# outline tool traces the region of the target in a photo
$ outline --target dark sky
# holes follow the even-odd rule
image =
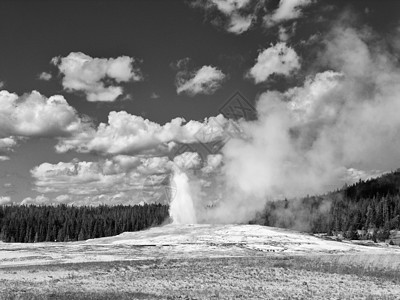
[[[89,103],[74,95],[69,95],[67,100],[81,112],[94,116],[100,121],[105,121],[109,111],[121,109],[137,115],[142,115],[157,122],[166,122],[177,116],[198,120],[217,114],[219,107],[238,89],[252,102],[256,94],[265,90],[265,86],[255,86],[250,80],[243,80],[243,74],[253,64],[258,51],[275,42],[277,29],[256,28],[239,36],[227,33],[222,29],[214,27],[199,9],[192,9],[183,1],[176,0],[94,1],[0,1],[0,78],[6,82],[6,89],[21,94],[35,89],[48,96],[58,93],[63,93],[60,83],[56,81],[44,82],[35,79],[39,73],[49,70],[55,73],[55,68],[49,65],[51,58],[58,56],[65,56],[74,51],[79,51],[94,57],[114,57],[125,55],[142,60],[141,68],[146,78],[144,82],[129,85],[125,88],[133,96],[133,101],[120,101],[110,105],[102,103]],[[223,88],[212,95],[199,95],[193,98],[176,94],[174,83],[175,72],[169,67],[173,62],[189,56],[197,67],[207,64],[216,65],[231,76]],[[313,9],[318,11],[330,4],[336,4],[333,12],[321,14],[332,20],[336,19],[334,14],[346,7],[352,7],[373,27],[386,33],[397,25],[400,4],[397,0],[374,1],[326,1]],[[324,30],[324,23],[315,28],[316,15],[311,11],[304,19],[299,21],[299,32],[293,40],[293,44],[306,37],[314,31]],[[161,96],[157,101],[150,100],[150,95],[154,92]],[[368,8],[370,14],[361,15]]]
[[[313,5],[304,9],[302,17],[296,20],[296,32],[288,42],[303,57],[302,70],[293,78],[274,77],[266,83],[257,84],[243,76],[254,64],[259,52],[278,42],[278,27],[264,28],[261,23],[260,15],[270,8],[276,8],[279,1],[267,1],[259,12],[258,18],[253,27],[240,35],[230,33],[214,23],[221,17],[217,12],[191,7],[190,1],[173,0],[45,1],[12,1],[2,0],[0,4],[0,81],[4,83],[3,89],[19,95],[36,90],[48,97],[60,93],[81,114],[88,115],[94,123],[105,122],[110,111],[124,111],[163,124],[176,117],[182,117],[188,120],[201,120],[207,117],[218,115],[220,109],[231,95],[239,90],[253,105],[257,95],[267,90],[284,89],[302,82],[314,58],[314,52],[300,43],[312,35],[327,31],[332,23],[337,20],[344,10],[349,8],[358,15],[356,23],[370,26],[380,34],[385,35],[395,30],[399,24],[400,1],[392,0],[315,1]],[[125,55],[136,59],[144,77],[144,81],[123,83],[125,95],[129,95],[130,99],[119,99],[113,102],[88,102],[82,93],[71,93],[64,90],[61,83],[62,77],[55,66],[49,63],[53,57],[64,57],[72,52],[82,52],[92,57],[109,58]],[[67,162],[76,157],[82,160],[95,160],[98,155],[77,153],[57,154],[53,148],[57,141],[50,138],[32,138],[22,142],[7,154],[11,159],[0,163],[0,196],[10,196],[19,201],[31,195],[36,196],[37,192],[33,191],[33,183],[29,170],[43,162],[56,163],[60,161]],[[175,83],[176,70],[171,65],[188,56],[196,69],[206,65],[216,66],[227,75],[226,81],[214,94],[200,94],[192,97],[186,94],[177,95]],[[39,80],[38,75],[43,72],[49,72],[54,76],[50,81]],[[150,97],[154,93],[158,95],[157,100]]]
[[[252,99],[257,91],[253,84],[242,80],[243,73],[259,48],[269,44],[272,40],[266,35],[251,33],[238,39],[236,35],[229,35],[204,21],[204,13],[190,8],[181,1],[140,0],[142,1],[37,1],[26,2],[18,1],[1,2],[1,25],[0,34],[2,38],[0,65],[0,78],[4,78],[7,84],[7,88],[20,94],[36,88],[47,95],[63,92],[61,86],[54,82],[42,82],[33,80],[41,71],[50,70],[49,62],[52,57],[64,56],[73,51],[80,51],[93,57],[116,57],[122,55],[132,56],[143,61],[142,68],[147,81],[126,87],[132,94],[134,101],[108,105],[99,105],[95,103],[86,103],[77,97],[69,96],[68,100],[82,112],[91,115],[94,109],[99,120],[104,120],[110,110],[123,109],[131,113],[145,116],[158,122],[165,122],[174,117],[181,116],[190,119],[198,119],[217,114],[218,106],[238,88]],[[224,89],[211,96],[201,96],[190,99],[184,96],[177,96],[174,85],[174,73],[169,64],[185,57],[190,57],[196,65],[201,66],[205,64],[219,65],[222,70],[230,71],[231,80]],[[161,96],[156,102],[149,99],[152,91]],[[248,60],[246,65],[241,64],[242,60]]]

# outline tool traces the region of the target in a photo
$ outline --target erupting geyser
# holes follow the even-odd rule
[[[177,167],[175,166],[171,185],[175,187],[176,189],[175,193],[172,196],[172,200],[170,204],[169,212],[174,224],[193,224],[197,223],[194,205],[190,192],[189,179],[187,175]]]

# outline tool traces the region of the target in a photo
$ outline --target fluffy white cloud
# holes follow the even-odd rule
[[[2,105],[0,107],[0,138],[5,137],[0,140],[0,147],[6,143],[9,145],[15,144],[15,140],[8,136],[20,136],[24,137],[41,136],[67,136],[81,129],[84,123],[79,117],[75,109],[69,105],[63,96],[57,95],[47,98],[36,91],[22,96],[3,90],[0,93],[0,101]]]
[[[8,196],[1,196],[0,199],[0,205],[8,205],[12,203],[11,198]]]
[[[35,184],[38,191],[42,193],[58,192],[63,194],[76,195],[98,195],[103,193],[120,191],[137,185],[135,175],[130,173],[129,170],[125,170],[119,166],[119,164],[111,160],[106,160],[98,162],[88,162],[75,160],[67,163],[61,162],[56,164],[44,163],[31,170],[31,174],[36,180]]]
[[[186,169],[184,170],[198,168],[201,164],[201,160],[200,155],[196,152],[185,152],[177,156],[175,156],[173,161],[175,165],[179,167],[181,169]]]
[[[228,15],[232,14],[233,13],[238,10],[242,9],[250,3],[250,0],[213,0],[209,1],[211,2],[222,12]]]
[[[92,131],[92,127],[87,117],[80,117],[75,109],[69,105],[63,96],[59,95],[52,96],[48,98],[36,91],[19,96],[2,89],[0,92],[0,101],[2,104],[0,107],[0,161],[9,160],[8,156],[3,154],[12,150],[20,140],[32,137],[51,137],[61,139]]]
[[[140,159],[140,164],[137,169],[140,173],[147,175],[158,174],[163,174],[168,173],[171,169],[171,162],[169,158],[167,157],[147,157],[149,158],[144,158]]]
[[[211,66],[204,66],[199,69],[194,71],[190,71],[184,70],[177,73],[176,80],[177,93],[180,94],[184,93],[190,96],[194,96],[198,94],[205,94],[209,95],[214,93],[220,88],[226,77],[224,73],[215,67]]]
[[[249,77],[253,78],[256,83],[259,83],[265,81],[273,74],[279,74],[288,76],[294,71],[300,68],[300,60],[297,54],[293,48],[287,46],[286,43],[281,42],[262,51],[258,56],[255,65],[249,70],[248,75]]]
[[[38,79],[46,81],[48,81],[52,79],[52,75],[50,73],[46,72],[43,72],[38,75]]]
[[[202,122],[194,121],[185,122],[184,118],[176,118],[163,125],[151,121],[138,116],[132,115],[124,111],[119,112],[110,112],[107,124],[102,122],[96,129],[92,128],[82,131],[75,135],[62,139],[56,147],[57,151],[62,152],[70,150],[75,150],[79,152],[96,152],[104,154],[141,154],[164,155],[170,152],[175,143],[187,143],[210,142],[224,139],[228,129],[232,127],[231,125],[232,121],[225,119],[223,115],[220,115],[206,119]]]
[[[28,197],[22,200],[23,201],[19,204],[22,205],[47,205],[51,204],[51,203],[50,199],[43,195],[38,195],[38,196],[34,198],[30,197]]]
[[[93,162],[80,161],[76,159],[70,162],[60,162],[56,164],[44,163],[32,169],[31,174],[35,181],[36,190],[47,195],[55,195],[52,203],[83,204],[88,204],[92,205],[101,203],[110,204],[134,204],[140,201],[152,202],[154,199],[144,197],[144,190],[162,185],[169,184],[164,180],[171,172],[173,164],[168,157],[152,157],[144,158],[120,155],[112,158]],[[29,199],[26,202],[30,203],[35,200]]]
[[[76,133],[90,128],[87,118],[81,118],[75,109],[69,105],[63,96],[57,95],[48,98],[36,91],[20,96],[2,89],[0,92],[0,101],[2,105],[0,107],[0,153],[11,151],[18,141],[30,137],[56,137],[54,138],[66,137]],[[2,156],[4,161],[8,157]]]
[[[81,161],[75,159],[69,162],[60,162],[56,164],[42,163],[31,170],[31,174],[34,179],[36,189],[40,194],[45,194],[45,198],[41,197],[25,199],[24,204],[72,204],[76,205],[119,204],[136,204],[141,201],[148,203],[157,201],[166,203],[170,202],[170,178],[176,167],[185,170],[195,169],[199,170],[202,164],[200,156],[197,152],[185,152],[172,158],[164,157],[139,157],[120,155],[114,157],[93,162]],[[221,166],[222,155],[209,155],[206,163],[208,171],[203,173],[208,174]]]
[[[220,25],[226,29],[227,31],[238,35],[243,33],[250,29],[257,16],[257,12],[260,5],[255,4],[250,0],[208,0],[204,1],[194,1],[190,4],[194,7],[199,7],[207,11],[211,11],[216,10],[223,16],[222,20],[219,18],[213,20],[213,23]],[[264,1],[260,1],[260,4]]]
[[[15,138],[11,136],[11,137],[0,138],[0,151],[8,151],[17,144],[16,138]]]
[[[141,159],[137,157],[133,156],[123,155],[116,155],[112,159],[116,165],[117,165],[119,170],[125,172],[129,171],[134,168],[135,168],[140,165],[141,161]]]
[[[69,195],[67,195],[63,194],[65,195],[60,195],[55,198],[55,203],[62,204],[68,204],[71,200],[71,196]]]
[[[52,61],[58,68],[60,72],[64,75],[62,82],[63,88],[70,92],[80,91],[85,93],[88,101],[101,101],[110,102],[114,101],[123,94],[123,89],[119,84],[123,82],[136,81],[142,80],[141,71],[137,68],[133,67],[134,59],[127,56],[122,56],[115,58],[93,58],[81,52],[71,52],[67,57],[55,57]]]
[[[251,15],[243,16],[239,14],[233,14],[231,17],[229,25],[227,27],[227,31],[232,33],[239,34],[240,34],[248,30],[251,26],[254,20],[254,16]]]
[[[198,7],[206,11],[209,19],[211,15],[211,22],[219,27],[223,27],[226,31],[239,35],[251,29],[260,17],[263,17],[265,26],[269,27],[286,22],[286,21],[300,19],[303,15],[303,9],[313,3],[313,0],[280,0],[278,6],[274,11],[266,13],[265,0],[254,1],[248,0],[197,0],[190,3],[191,7]],[[280,32],[281,37],[287,35],[282,35],[283,32]]]
[[[302,16],[302,8],[311,4],[314,0],[280,0],[278,8],[271,14],[267,15],[264,20],[269,27],[275,24],[290,20],[296,19]]]

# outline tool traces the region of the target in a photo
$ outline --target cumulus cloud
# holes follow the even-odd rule
[[[61,195],[67,195],[73,196],[81,196],[80,199],[85,196],[98,196],[102,194],[113,194],[131,189],[138,185],[136,173],[131,173],[129,169],[125,170],[117,163],[112,160],[106,160],[98,162],[88,162],[75,160],[67,163],[61,162],[56,164],[44,163],[31,170],[31,174],[35,180],[36,189],[41,193],[61,193]],[[67,199],[58,198],[57,201],[65,202]]]
[[[0,205],[8,205],[12,203],[11,198],[8,196],[0,196]]]
[[[251,15],[243,16],[239,14],[233,14],[231,17],[229,25],[227,27],[227,31],[232,33],[239,34],[240,34],[248,30],[251,26],[254,20],[254,16]]]
[[[255,2],[250,0],[199,0],[191,2],[191,7],[199,7],[207,12],[218,12],[220,17],[212,19],[212,23],[222,27],[228,32],[239,35],[249,30],[257,18],[257,14],[264,1]]]
[[[171,199],[171,177],[176,167],[191,173],[200,172],[207,177],[210,173],[220,169],[222,157],[221,155],[209,155],[206,163],[202,162],[200,156],[197,152],[185,152],[171,157],[145,157],[139,156],[117,155],[110,158],[92,162],[75,159],[69,162],[49,163],[43,163],[35,167],[31,171],[36,191],[46,196],[44,197],[28,198],[22,203],[27,204],[57,204],[90,205],[107,204],[111,205],[122,204],[136,204],[142,201],[146,203],[168,203]],[[201,169],[203,163],[207,170]]]
[[[264,19],[267,26],[271,26],[275,24],[290,20],[297,19],[302,16],[302,8],[312,4],[313,0],[280,0],[278,8],[272,13],[265,16]]]
[[[108,123],[102,123],[96,128],[92,128],[82,131],[75,135],[62,139],[56,147],[57,151],[62,152],[73,150],[80,152],[95,152],[103,154],[128,154],[133,155],[142,154],[162,156],[170,152],[177,143],[187,143],[210,142],[224,139],[233,121],[226,119],[223,115],[207,118],[202,122],[194,121],[185,122],[184,118],[176,118],[163,125],[151,121],[138,116],[132,115],[124,111],[118,112],[110,112],[108,119]]]
[[[63,96],[57,95],[48,98],[35,91],[22,96],[3,90],[0,93],[0,101],[2,104],[0,107],[0,137],[3,137],[0,142],[0,146],[5,143],[11,144],[16,144],[14,139],[8,136],[20,136],[24,137],[43,136],[66,136],[80,129],[84,122],[79,117],[75,109],[69,105]]]
[[[17,143],[16,138],[15,138],[11,136],[10,137],[0,138],[0,152],[3,151],[8,151],[12,149]]]
[[[52,79],[52,75],[50,73],[46,72],[43,72],[38,75],[38,79],[45,81],[48,81]]]
[[[57,66],[61,74],[63,74],[62,84],[65,90],[71,92],[81,92],[85,93],[87,100],[93,102],[97,101],[110,102],[114,101],[123,94],[123,88],[120,83],[135,81],[139,81],[143,79],[142,75],[139,69],[133,66],[136,61],[132,58],[127,56],[122,56],[115,58],[93,58],[81,52],[71,52],[67,57],[56,57],[52,59],[52,63]]]
[[[250,0],[211,0],[212,3],[221,11],[226,14],[231,14],[236,11],[242,9],[249,4]]]
[[[71,197],[72,196],[68,195],[62,194],[64,195],[60,195],[55,198],[55,203],[62,204],[67,204],[71,201]]]
[[[194,70],[188,70],[188,59],[184,59],[177,62],[177,67],[179,70],[176,76],[176,80],[175,81],[177,89],[177,94],[186,94],[190,96],[194,96],[198,94],[204,94],[209,95],[214,93],[221,87],[223,83],[227,76],[220,70],[215,67],[211,66],[204,66],[198,69]]]
[[[86,117],[80,117],[75,109],[69,105],[63,96],[57,95],[48,98],[36,91],[19,96],[2,89],[0,92],[0,101],[2,104],[0,107],[0,154],[6,152],[11,151],[13,147],[17,145],[18,141],[32,137],[66,137],[76,133],[89,127],[89,123]]]
[[[147,175],[168,173],[170,171],[171,167],[171,162],[169,158],[167,157],[149,157],[147,158],[141,158],[140,160],[140,164],[137,169],[140,173]]]
[[[28,197],[22,200],[23,201],[19,204],[22,205],[36,205],[38,206],[43,205],[47,205],[51,204],[50,199],[43,195],[39,195],[33,198],[31,197]]]
[[[173,162],[167,157],[137,157],[121,155],[117,155],[109,159],[104,159],[94,162],[80,161],[76,159],[69,162],[60,162],[56,164],[47,163],[43,163],[31,170],[31,174],[35,181],[36,190],[47,195],[56,195],[51,203],[59,203],[83,205],[110,204],[135,204],[140,201],[151,202],[155,200],[150,197],[145,198],[143,189],[147,189],[150,183],[152,189],[156,186],[169,183],[158,179],[163,179],[171,173]],[[23,203],[27,202],[31,203],[36,200],[29,199]]]
[[[223,28],[228,32],[239,35],[251,29],[254,25],[258,23],[258,19],[263,18],[264,24],[267,27],[283,24],[288,21],[297,20],[303,16],[303,10],[314,2],[313,0],[280,0],[276,9],[266,13],[266,5],[267,1],[263,0],[258,1],[244,0],[197,0],[190,3],[191,6],[203,9],[206,13],[206,18],[210,19],[212,24]]]
[[[300,69],[300,59],[297,54],[293,48],[287,46],[286,43],[280,42],[275,45],[260,52],[256,60],[256,64],[250,69],[247,75],[248,76],[254,79],[255,83],[259,83],[265,81],[273,74],[279,74],[287,76],[291,74],[296,70]]]
[[[200,155],[196,152],[186,152],[174,157],[174,161],[173,159],[174,164],[180,168],[185,170],[197,168],[201,165],[201,159]]]

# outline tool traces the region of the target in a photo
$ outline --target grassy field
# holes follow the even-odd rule
[[[337,255],[274,256],[254,257],[200,258],[186,259],[98,262],[8,267],[0,269],[0,299],[176,299],[400,299],[400,275],[397,267],[400,260],[398,255],[389,257],[377,254],[372,255],[366,254],[358,255],[345,254]],[[382,264],[381,261],[391,261],[391,264]]]

